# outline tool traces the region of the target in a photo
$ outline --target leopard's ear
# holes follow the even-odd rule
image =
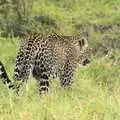
[[[83,37],[83,39],[82,37],[79,41],[80,50],[81,49],[88,47],[88,43],[87,39]]]

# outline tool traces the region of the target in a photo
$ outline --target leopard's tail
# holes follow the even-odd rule
[[[10,89],[14,89],[14,86],[12,82],[9,78],[4,67],[4,66],[0,60],[0,77],[2,80],[3,84],[4,84]]]

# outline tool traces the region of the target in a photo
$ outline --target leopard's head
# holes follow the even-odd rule
[[[78,57],[79,55],[78,60],[79,64],[82,64],[84,66],[90,63],[91,61],[91,56],[92,52],[90,51],[92,51],[90,47],[88,46],[88,42],[86,38],[83,37],[77,40],[77,43],[78,41],[77,46],[80,48],[76,51],[78,51]]]

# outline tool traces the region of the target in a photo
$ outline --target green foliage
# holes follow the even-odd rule
[[[61,1],[55,0],[42,0],[44,1],[38,0],[19,0],[21,1],[15,0],[2,0],[0,8],[1,13],[2,13],[0,17],[0,27],[1,25],[0,31],[4,33],[6,35],[11,34],[18,35],[16,36],[23,34],[28,31],[38,31],[45,32],[58,31],[65,34],[73,34],[77,32],[79,33],[80,27],[80,26],[84,24],[85,25],[101,24],[114,25],[119,24],[120,19],[119,14],[120,10],[119,9],[120,1],[118,0],[113,0],[115,1],[109,0],[110,1],[102,0],[85,0],[87,1],[79,0],[69,0],[69,2],[66,0],[59,0]]]

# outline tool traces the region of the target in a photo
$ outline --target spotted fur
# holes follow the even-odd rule
[[[71,84],[72,82],[74,73],[77,67],[78,62],[79,63],[85,65],[89,63],[90,61],[90,57],[87,40],[84,38],[79,37],[81,36],[65,36],[54,34],[48,35],[36,34],[32,34],[27,37],[25,41],[20,48],[20,49],[16,58],[16,64],[13,77],[15,81],[21,81],[23,82],[28,80],[30,74],[31,72],[33,76],[37,81],[39,88],[40,93],[46,91],[48,91],[49,87],[49,78],[51,77],[55,78],[59,78],[61,86],[65,87]],[[10,88],[15,88],[13,84],[7,75],[7,74],[2,63],[0,61],[0,76],[2,79],[4,84],[5,84]]]

